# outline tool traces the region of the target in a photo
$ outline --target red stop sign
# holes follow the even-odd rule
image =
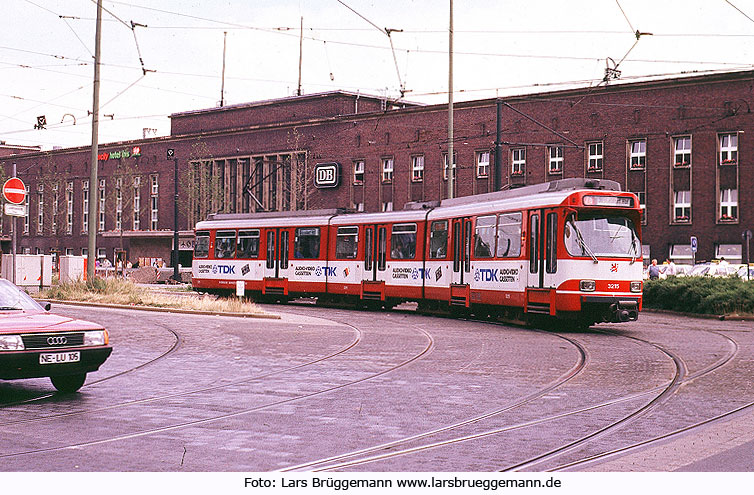
[[[3,197],[9,202],[16,204],[23,204],[26,194],[26,189],[22,180],[14,177],[7,180],[3,186]]]

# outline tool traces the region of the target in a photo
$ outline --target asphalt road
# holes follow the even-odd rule
[[[287,305],[266,308],[283,316],[279,321],[147,312],[57,305],[52,311],[103,323],[110,330],[114,353],[77,395],[57,395],[47,379],[0,382],[0,471],[303,471],[326,469],[341,471],[496,471],[500,470],[717,471],[754,469],[754,327],[753,323],[694,319],[643,313],[637,323],[596,326],[586,332],[561,329],[545,331],[492,323],[423,316],[408,312],[365,312]]]

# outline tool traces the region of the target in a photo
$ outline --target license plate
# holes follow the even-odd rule
[[[80,351],[73,351],[75,352],[53,353],[43,353],[39,355],[39,363],[43,365],[46,364],[56,364],[78,362],[80,361]]]

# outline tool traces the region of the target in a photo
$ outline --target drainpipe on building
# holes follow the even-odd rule
[[[499,98],[496,102],[496,136],[495,145],[493,187],[495,191],[501,190],[502,186],[502,109],[503,102]]]

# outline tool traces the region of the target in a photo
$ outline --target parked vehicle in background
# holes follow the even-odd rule
[[[6,279],[0,279],[0,379],[8,380],[49,377],[56,390],[69,393],[77,391],[84,384],[87,373],[98,370],[112,351],[107,330],[98,324],[56,315],[49,313],[49,304],[44,308],[19,288]]]
[[[712,262],[705,262],[693,265],[675,265],[673,270],[675,276],[681,277],[688,276],[704,276],[719,277],[736,276],[747,280],[747,265],[723,263],[716,261]],[[664,264],[660,266],[660,278],[663,279],[670,276],[667,269],[668,265]],[[749,278],[754,279],[754,264],[750,264],[748,268]],[[644,271],[644,279],[648,279],[648,273],[646,269]]]

